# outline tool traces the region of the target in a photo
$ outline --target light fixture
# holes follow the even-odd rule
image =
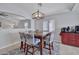
[[[37,11],[32,14],[32,19],[37,19],[35,20],[43,19],[45,16],[45,14],[39,11],[39,8]],[[41,7],[43,5],[41,3],[37,3],[39,4],[37,5]]]

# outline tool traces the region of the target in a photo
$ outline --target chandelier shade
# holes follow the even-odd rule
[[[35,20],[43,19],[45,16],[45,14],[39,11],[39,8],[36,12],[32,13],[32,19],[37,19]]]

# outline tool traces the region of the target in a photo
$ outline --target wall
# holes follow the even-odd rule
[[[1,18],[0,16],[1,27],[0,28],[7,29],[15,27],[13,25],[17,26],[15,25],[17,25],[19,21],[16,19],[17,20],[11,19]]]
[[[18,28],[25,28],[24,24],[27,23],[28,23],[29,26],[27,27],[30,28],[31,26],[30,22],[32,21],[28,20],[20,20],[17,26],[15,27]]]

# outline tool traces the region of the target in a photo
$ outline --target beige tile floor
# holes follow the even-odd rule
[[[66,45],[60,44],[60,55],[79,55],[79,47],[77,47]]]
[[[79,47],[69,46],[70,45],[65,45],[58,42],[54,42],[54,51],[52,51],[52,55],[79,55]],[[15,49],[11,51],[7,52],[4,54],[1,55],[24,55],[24,53],[23,52],[19,50],[19,48]],[[48,50],[44,50],[43,48],[43,53],[44,55],[48,55]],[[36,52],[35,55],[39,55],[39,52]]]

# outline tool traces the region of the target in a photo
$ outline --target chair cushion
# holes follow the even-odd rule
[[[27,42],[26,43],[30,45],[37,45],[40,41],[41,40],[35,38],[33,39],[27,39]]]

